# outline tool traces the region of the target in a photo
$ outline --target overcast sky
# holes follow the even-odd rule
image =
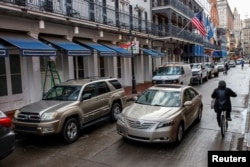
[[[248,18],[250,17],[250,6],[247,4],[249,4],[249,0],[228,0],[229,5],[233,13],[235,7],[236,7],[238,12],[240,15],[241,19],[245,19],[246,18],[246,14],[248,15],[247,19]]]

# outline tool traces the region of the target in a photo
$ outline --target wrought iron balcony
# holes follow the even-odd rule
[[[191,9],[189,7],[178,0],[164,0],[160,1],[161,0],[157,1],[156,1],[152,4],[153,8],[153,13],[165,13],[167,16],[168,14],[166,9],[169,8],[173,8],[177,11],[179,11],[187,16],[191,17],[190,18],[194,17],[194,11]],[[161,8],[158,8],[159,7]]]
[[[1,5],[6,5],[18,7],[19,5],[22,9],[24,7],[29,10],[40,12],[46,12],[64,16],[76,18],[91,21],[95,23],[99,23],[116,27],[123,29],[131,30],[144,33],[150,34],[160,38],[165,37],[174,37],[188,41],[193,42],[199,43],[203,44],[203,40],[200,35],[193,33],[188,30],[182,30],[182,27],[175,26],[170,24],[162,25],[156,24],[151,22],[145,18],[132,15],[128,12],[122,11],[117,9],[116,10],[114,6],[104,5],[98,2],[95,3],[91,1],[85,0],[64,1],[42,0],[0,0],[0,2],[5,2],[0,4]],[[180,7],[180,6],[184,8],[183,4],[178,1],[172,0],[166,0],[164,5],[168,4],[172,5],[176,7]]]

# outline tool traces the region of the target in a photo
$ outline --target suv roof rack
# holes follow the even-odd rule
[[[72,81],[83,80],[88,80],[92,81],[104,79],[113,79],[111,78],[116,79],[112,77],[107,77],[93,76],[88,76],[90,77],[86,77],[77,79],[69,79],[64,82]]]

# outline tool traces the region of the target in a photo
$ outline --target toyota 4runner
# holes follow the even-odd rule
[[[87,79],[89,80],[71,80],[53,87],[45,95],[42,100],[23,107],[16,111],[13,119],[13,123],[15,132],[22,133],[41,135],[56,134],[60,134],[67,143],[71,143],[77,140],[81,129],[86,126],[96,123],[105,118],[110,118],[114,123],[117,119],[117,115],[122,111],[126,98],[124,89],[117,79],[105,79],[93,80]]]

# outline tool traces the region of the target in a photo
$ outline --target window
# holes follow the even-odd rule
[[[20,56],[18,55],[10,55],[9,58],[10,62],[10,66],[11,82],[12,94],[18,94],[22,93],[22,84],[21,73]]]
[[[191,99],[190,94],[188,90],[185,90],[183,97],[183,101],[185,104],[186,101],[190,101],[192,98]]]
[[[85,77],[84,74],[84,57],[80,56],[74,56],[74,78],[77,79],[83,79]]]
[[[104,94],[110,91],[106,83],[104,82],[99,82],[98,81],[97,86],[98,95]]]
[[[189,93],[190,93],[190,97],[193,99],[194,98],[199,94],[192,89],[188,89]]]
[[[95,85],[93,84],[88,84],[90,85],[86,85],[83,91],[82,96],[84,96],[86,94],[91,94],[91,97],[95,97],[96,96],[96,92]]]
[[[117,89],[123,88],[122,87],[120,83],[120,82],[117,81],[119,80],[112,80],[108,82],[110,83]]]
[[[100,77],[105,77],[105,73],[104,62],[104,57],[99,56],[99,60],[100,74],[99,73]]]
[[[0,58],[0,97],[5,96],[15,95],[23,93],[22,86],[21,66],[20,61],[20,56],[18,55],[9,55],[9,58]],[[10,60],[8,61],[6,61],[6,59]],[[6,63],[9,62],[9,64]],[[7,91],[10,90],[9,92]]]
[[[119,57],[117,57],[117,68],[118,78],[121,78],[121,58]]]
[[[0,96],[7,96],[8,92],[7,91],[7,82],[6,69],[5,58],[1,57],[0,60]]]

